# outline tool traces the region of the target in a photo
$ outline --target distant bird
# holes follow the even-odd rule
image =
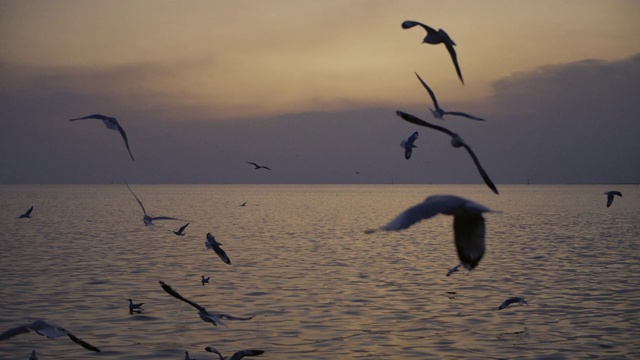
[[[205,308],[181,296],[178,292],[174,290],[167,284],[162,281],[159,281],[163,290],[172,296],[182,301],[187,303],[192,306],[198,310],[198,314],[203,321],[211,323],[215,326],[220,325],[224,325],[221,319],[232,320],[249,320],[253,318],[253,316],[247,317],[237,317],[222,313],[212,313],[208,312]]]
[[[101,120],[108,129],[114,130],[118,131],[121,135],[132,160],[134,160],[134,158],[130,150],[130,149],[126,133],[125,132],[116,119],[116,118],[103,115],[99,114],[89,115],[84,117],[72,119],[68,120],[71,121],[90,119],[96,119]]]
[[[185,236],[184,231],[189,224],[190,223],[188,223],[180,227],[178,231],[176,231],[172,232],[176,235],[181,236]]]
[[[205,278],[204,276],[201,276],[201,282],[203,287],[206,284],[204,283],[209,283],[210,277]]]
[[[614,196],[616,195],[622,197],[622,196],[621,192],[617,191],[609,191],[607,192],[603,193],[607,195],[607,208],[610,207],[614,200]]]
[[[427,34],[423,40],[423,43],[432,44],[434,45],[443,43],[446,47],[450,55],[455,67],[458,76],[463,85],[464,82],[458,62],[456,53],[454,47],[456,44],[448,35],[444,30],[440,29],[436,30],[426,25],[416,21],[407,20],[402,23],[402,28],[407,29],[411,28],[417,25],[422,27],[423,29],[427,31]]]
[[[471,157],[484,181],[487,185],[495,194],[499,194],[496,187],[482,167],[477,157],[471,149],[462,139],[459,135],[441,126],[431,124],[412,115],[400,111],[396,111],[396,114],[403,119],[409,122],[437,130],[451,136],[451,145],[455,148],[464,147]]]
[[[181,220],[176,218],[171,217],[163,216],[152,217],[148,215],[142,203],[131,189],[127,183],[125,183],[125,184],[139,204],[142,209],[144,214],[143,221],[145,225],[153,225],[152,221],[159,220]]]
[[[246,200],[244,203],[239,206],[246,206],[247,202]]]
[[[453,115],[466,117],[473,120],[484,121],[484,119],[462,112],[446,111],[440,107],[437,101],[436,97],[434,93],[431,89],[421,78],[417,73],[414,73],[417,77],[423,86],[429,94],[432,100],[435,110],[430,108],[429,108],[434,118],[440,119],[444,120],[443,115]]]
[[[74,342],[91,351],[100,352],[98,348],[89,344],[78,338],[68,331],[61,327],[50,324],[43,320],[37,320],[29,324],[20,326],[8,330],[1,334],[0,335],[0,341],[11,338],[15,336],[33,331],[40,335],[54,339],[66,335]]]
[[[246,162],[249,164],[254,165],[254,169],[256,170],[264,168],[263,169],[271,170],[270,168],[266,166],[262,166],[257,164],[253,162]]]
[[[38,360],[38,357],[35,350],[32,350],[31,356],[30,356],[29,360]]]
[[[520,297],[511,297],[507,299],[498,307],[498,310],[501,310],[509,306],[510,304],[515,303],[519,303],[524,305],[528,305],[524,298]]]
[[[458,271],[459,271],[459,267],[463,265],[461,264],[459,264],[449,269],[446,275],[448,277],[452,275],[454,273]]]
[[[228,264],[231,264],[231,262],[225,251],[220,247],[222,244],[218,242],[215,238],[211,233],[207,233],[206,238],[207,236],[207,240],[205,242],[207,249],[211,249],[219,256],[222,261]]]
[[[235,353],[230,357],[225,357],[216,349],[210,346],[205,348],[205,351],[215,353],[219,356],[220,360],[239,360],[245,357],[246,356],[247,357],[258,356],[264,353],[264,351],[262,350],[242,350]]]
[[[405,159],[410,159],[410,158],[412,154],[412,149],[417,147],[417,146],[413,144],[418,137],[418,132],[416,131],[407,139],[401,141],[400,146],[404,148],[405,152]]]
[[[130,313],[131,313],[136,310],[144,310],[140,307],[145,303],[137,303],[137,304],[132,302],[132,299],[128,299],[129,303],[129,307]]]
[[[31,214],[33,210],[33,206],[31,206],[26,212],[20,215],[19,214],[19,219],[26,218],[31,218]]]
[[[424,219],[430,218],[438,214],[453,215],[453,219],[454,240],[461,265],[470,270],[475,268],[485,253],[485,224],[482,213],[492,211],[484,206],[464,198],[452,195],[435,195],[427,197],[425,201],[406,210],[386,225],[380,230],[392,231],[403,230]],[[368,234],[378,230],[368,230]]]

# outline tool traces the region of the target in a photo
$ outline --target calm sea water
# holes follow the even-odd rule
[[[158,221],[156,226],[143,226],[141,210],[124,185],[0,186],[0,331],[41,318],[63,326],[82,339],[100,348],[102,353],[91,353],[65,338],[52,340],[30,333],[0,342],[0,359],[27,359],[34,348],[42,359],[183,359],[185,349],[197,359],[213,359],[203,348],[210,345],[229,355],[240,349],[257,348],[267,351],[260,359],[361,359],[522,358],[549,359],[603,358],[618,359],[640,357],[640,186],[501,186],[497,197],[484,186],[338,185],[138,185],[131,185],[151,215],[168,215],[190,221],[184,238],[172,234],[184,221]],[[402,232],[365,234],[364,230],[384,225],[400,212],[434,194],[453,194],[466,197],[501,212],[487,214],[487,252],[477,269],[444,276],[448,269],[458,263],[452,238],[452,217],[440,216],[421,222]],[[157,280],[163,280],[186,297],[214,311],[243,316],[256,314],[251,321],[227,321],[227,327],[215,327],[200,320],[195,309],[163,292]],[[234,264],[228,266],[204,246],[206,232],[213,232]],[[510,296],[523,296],[530,304],[497,310],[499,304]],[[604,191],[618,189],[624,194],[607,209]],[[145,303],[143,314],[128,314],[128,299]],[[33,219],[15,219],[33,204]],[[200,275],[211,276],[210,284],[201,286]]]

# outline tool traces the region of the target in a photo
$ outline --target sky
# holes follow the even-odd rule
[[[466,151],[451,147],[446,135],[405,122],[394,114],[399,109],[455,131],[471,146],[495,184],[640,183],[639,99],[640,89],[640,2],[631,0],[523,1],[496,0],[474,1],[336,1],[278,0],[188,1],[8,1],[0,1],[0,183],[314,183],[483,183]],[[454,41],[465,85],[459,81],[445,46],[421,44],[426,32],[420,28],[401,29],[403,20],[415,20],[446,31]],[[488,119],[485,123],[457,117],[434,119],[430,114],[431,101],[413,73],[416,72],[430,85],[443,109],[466,112]],[[97,120],[66,121],[94,113],[116,117],[127,133],[135,161],[131,161],[120,135]],[[400,142],[416,131],[420,133],[412,158],[406,161]],[[247,161],[269,166],[272,170],[255,170]]]

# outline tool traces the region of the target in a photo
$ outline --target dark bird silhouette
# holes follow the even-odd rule
[[[254,169],[256,170],[260,169],[264,169],[271,170],[270,168],[266,166],[262,166],[257,164],[253,162],[246,162],[249,164],[254,165]]]
[[[185,236],[184,231],[189,224],[190,223],[188,223],[180,227],[178,231],[173,231],[174,234],[180,236]]]
[[[441,43],[445,45],[450,55],[455,67],[458,76],[463,85],[464,82],[458,62],[456,53],[454,47],[456,45],[455,43],[444,30],[440,29],[436,30],[426,25],[416,21],[407,20],[402,23],[402,28],[407,29],[411,28],[417,25],[422,27],[428,33],[423,40],[423,43],[431,44],[436,45]]]
[[[15,336],[33,331],[40,335],[53,339],[67,335],[72,341],[87,349],[96,352],[100,352],[100,350],[94,346],[82,340],[63,328],[50,324],[43,320],[37,320],[29,324],[16,327],[8,330],[1,334],[0,335],[0,341],[11,338]]]
[[[246,206],[247,202],[246,200],[244,203],[239,206]]]
[[[615,195],[622,197],[622,196],[621,192],[617,191],[609,191],[604,193],[607,195],[607,208],[610,207],[614,200]]]
[[[446,275],[448,277],[452,275],[454,273],[459,271],[459,267],[463,265],[461,264],[459,264],[449,269]]]
[[[403,119],[409,122],[422,126],[437,130],[451,136],[451,145],[455,148],[464,147],[471,157],[484,181],[487,185],[495,194],[499,194],[496,187],[480,164],[479,160],[472,150],[462,139],[459,135],[441,126],[431,124],[412,115],[400,111],[396,111],[396,114]]]
[[[405,159],[410,159],[410,158],[412,154],[412,149],[417,147],[417,146],[413,144],[418,137],[418,132],[416,131],[407,139],[401,141],[400,146],[404,148],[405,152]]]
[[[466,113],[460,112],[450,111],[446,111],[440,107],[437,101],[436,97],[434,93],[431,89],[421,78],[417,73],[414,73],[417,77],[423,86],[429,94],[432,100],[435,110],[430,108],[429,109],[434,117],[435,118],[444,120],[443,115],[450,115],[461,116],[466,117],[473,120],[484,121],[486,120]]]
[[[89,115],[84,117],[72,119],[68,120],[71,121],[90,119],[96,119],[101,120],[108,129],[118,131],[121,135],[123,139],[128,152],[129,152],[131,159],[134,160],[134,158],[130,150],[127,136],[125,131],[115,118],[99,114]]]
[[[528,305],[524,298],[520,297],[511,297],[507,299],[498,307],[498,310],[501,310],[507,307],[511,304],[514,303],[518,303],[524,305]]]
[[[239,360],[245,357],[258,356],[264,353],[264,351],[262,350],[242,350],[235,353],[230,357],[225,357],[216,349],[210,346],[205,348],[205,351],[215,353],[219,356],[220,360]]]
[[[132,299],[128,299],[129,303],[129,310],[131,315],[134,311],[139,312],[144,309],[141,308],[141,306],[145,303],[134,303],[133,304]]]
[[[33,210],[33,206],[31,206],[26,212],[20,215],[19,214],[19,219],[26,218],[31,218],[31,214]]]
[[[203,276],[201,276],[201,282],[203,287],[206,284],[204,283],[209,283],[210,277],[206,277],[206,278]]]
[[[222,244],[218,242],[215,238],[211,233],[207,233],[206,237],[207,239],[205,242],[207,249],[211,249],[219,256],[222,261],[228,264],[231,264],[231,262],[225,251],[220,247]]]
[[[145,225],[153,225],[152,221],[159,220],[181,220],[176,218],[166,216],[162,216],[152,217],[148,215],[142,203],[131,189],[127,183],[125,183],[125,184],[136,200],[140,206],[143,211],[144,214],[143,221]]]

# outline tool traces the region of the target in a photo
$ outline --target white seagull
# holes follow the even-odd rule
[[[452,215],[453,219],[454,240],[460,262],[466,269],[471,270],[477,266],[485,251],[485,224],[482,213],[492,211],[486,207],[464,198],[452,195],[435,195],[427,197],[425,201],[406,210],[386,225],[380,230],[396,231],[405,229],[422,220],[427,219],[439,214]],[[377,230],[370,230],[366,233],[374,232]]]
[[[190,223],[188,223],[180,227],[178,231],[173,231],[174,234],[180,236],[185,236],[184,231],[189,224]]]
[[[210,346],[205,348],[205,351],[215,353],[219,356],[220,360],[239,360],[245,357],[246,356],[247,357],[258,356],[264,353],[264,351],[262,350],[242,350],[235,353],[230,357],[225,357],[216,349]]]
[[[15,336],[33,331],[40,335],[50,338],[57,338],[66,335],[74,342],[91,351],[100,352],[98,348],[89,344],[78,338],[68,331],[61,327],[50,324],[43,320],[37,320],[29,324],[16,327],[8,330],[0,334],[0,341],[3,340],[8,339]]]
[[[528,305],[528,304],[524,298],[520,297],[511,297],[507,299],[498,307],[498,311],[507,307],[511,304],[514,303],[518,303],[524,305]]]
[[[479,160],[472,150],[462,139],[459,135],[443,127],[429,123],[414,116],[400,111],[396,111],[396,114],[403,119],[409,122],[437,130],[451,136],[451,145],[455,148],[464,147],[471,157],[484,181],[487,185],[495,194],[499,194],[496,187],[480,164]]]
[[[456,53],[454,47],[456,44],[448,35],[444,30],[440,29],[436,30],[426,25],[416,21],[408,20],[402,23],[402,28],[407,29],[411,28],[417,25],[422,27],[423,29],[427,31],[427,34],[423,40],[423,43],[431,44],[435,44],[434,45],[443,43],[446,47],[450,55],[455,67],[458,76],[463,85],[464,82],[458,62]]]
[[[218,242],[215,238],[211,233],[207,233],[206,238],[207,236],[207,241],[206,239],[205,244],[207,249],[211,249],[219,256],[222,261],[228,264],[231,264],[231,262],[225,251],[220,247],[222,244]]]
[[[249,320],[253,318],[253,316],[247,317],[237,317],[222,313],[212,313],[208,312],[205,308],[181,296],[178,292],[174,290],[167,284],[162,281],[159,281],[164,291],[176,298],[187,303],[192,306],[198,310],[198,314],[203,321],[211,323],[215,326],[225,324],[221,321],[222,319],[229,320]]]
[[[407,139],[401,141],[400,146],[404,148],[405,152],[405,159],[410,159],[410,158],[412,154],[412,149],[417,147],[417,146],[413,144],[418,137],[418,132],[416,131]]]
[[[140,206],[143,211],[144,214],[143,221],[145,225],[153,225],[152,221],[159,220],[181,220],[176,218],[171,217],[163,216],[152,217],[148,215],[142,203],[131,189],[127,183],[125,183],[125,184],[132,194]]]
[[[19,219],[26,218],[31,218],[31,214],[33,210],[33,206],[31,206],[26,212],[20,215],[19,214]]]
[[[614,196],[616,195],[622,197],[622,196],[621,192],[617,191],[609,191],[607,192],[603,193],[607,195],[607,208],[610,207],[614,200]]]
[[[209,283],[210,277],[205,278],[202,274],[201,279],[202,286],[206,285],[205,284],[205,283]]]
[[[443,115],[449,115],[462,116],[474,120],[483,121],[487,120],[465,113],[461,112],[450,111],[446,111],[440,107],[437,101],[436,97],[434,93],[431,89],[421,78],[418,74],[414,72],[417,77],[423,86],[429,94],[432,100],[435,110],[430,108],[429,109],[434,117],[438,119],[444,120]]]
[[[71,121],[90,119],[97,119],[102,121],[107,128],[113,130],[118,131],[121,135],[132,160],[135,160],[130,150],[128,141],[127,136],[124,130],[120,125],[116,119],[116,118],[103,115],[99,114],[89,115],[84,117],[72,119],[68,120]]]
[[[249,164],[254,165],[254,169],[256,170],[260,169],[264,169],[271,170],[270,168],[266,166],[262,166],[257,164],[253,162],[246,162]]]

